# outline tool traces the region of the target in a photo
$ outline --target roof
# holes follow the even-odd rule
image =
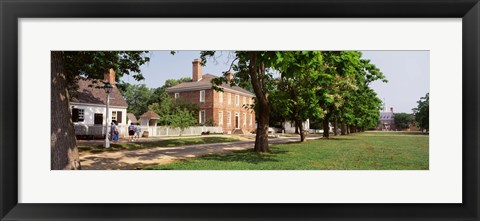
[[[134,114],[132,113],[127,113],[127,119],[131,121],[133,123],[137,123],[138,121]]]
[[[97,80],[97,82],[93,84],[93,80],[80,78],[78,81],[78,88],[76,92],[72,96],[71,101],[73,102],[89,104],[99,104],[106,105],[106,93],[103,88],[104,84],[101,80]],[[112,90],[110,94],[110,99],[109,106],[129,107],[125,100],[116,86],[113,86]]]
[[[166,89],[166,92],[174,92],[185,91],[203,89],[210,89],[212,86],[211,80],[218,77],[214,75],[210,74],[207,74],[203,75],[201,80],[194,82],[184,82]],[[224,88],[225,89],[239,92],[254,96],[254,94],[249,91],[237,86],[231,86],[227,83],[223,83],[220,87]]]
[[[146,112],[139,117],[141,118],[145,118],[156,119],[160,119],[160,116],[154,112],[152,111],[148,111]]]
[[[394,113],[392,112],[380,112],[380,120],[394,120]]]

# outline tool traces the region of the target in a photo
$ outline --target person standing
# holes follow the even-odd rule
[[[139,125],[137,125],[136,124],[135,129],[136,138],[137,142],[140,137],[140,135],[141,129]]]
[[[114,135],[114,141],[117,142],[118,142],[119,138],[119,128],[117,124],[115,124]]]
[[[112,120],[111,125],[109,136],[109,140],[113,141],[114,138],[115,124]]]
[[[131,123],[128,128],[129,137],[129,141],[134,141],[135,127],[133,124],[134,123]]]

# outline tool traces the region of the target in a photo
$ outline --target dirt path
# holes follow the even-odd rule
[[[240,141],[236,142],[232,142],[184,146],[174,147],[162,147],[137,150],[126,150],[97,153],[84,152],[80,154],[81,165],[83,170],[133,170],[142,168],[151,165],[166,164],[178,159],[184,159],[208,154],[219,153],[225,153],[237,150],[241,150],[251,148],[254,146],[254,141]],[[290,137],[288,138],[280,138],[270,139],[268,143],[272,144],[295,142],[299,140],[297,137]]]

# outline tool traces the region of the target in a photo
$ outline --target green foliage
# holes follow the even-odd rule
[[[191,81],[191,78],[182,78],[180,79],[170,79],[166,80],[164,85],[160,87],[156,88],[147,88],[145,84],[137,85],[126,83],[117,84],[119,89],[126,100],[128,107],[127,111],[133,114],[138,117],[142,114],[149,110],[150,110],[149,106],[154,104],[159,105],[164,99],[169,97],[168,96],[165,91],[166,88],[185,82]],[[188,104],[178,104],[178,106],[189,108]]]
[[[180,137],[184,130],[184,129],[196,124],[197,123],[197,119],[193,117],[191,111],[187,109],[183,108],[181,109],[176,109],[172,114],[165,116],[166,120],[167,120],[169,125],[168,126],[172,128],[179,128],[180,130]]]
[[[183,77],[185,78],[175,79],[170,79],[166,80],[164,86],[161,87],[165,89],[167,88],[172,87],[181,83],[186,82],[190,82],[193,80],[189,77]]]
[[[300,127],[300,132],[303,137],[303,131],[301,127],[303,122],[308,119],[320,119],[323,115],[323,111],[319,105],[318,91],[323,80],[324,75],[322,75],[323,67],[322,54],[318,51],[293,51],[289,52],[277,52],[277,62],[274,68],[282,75],[274,81],[276,86],[272,91],[269,98],[276,101],[271,104],[272,113],[274,111],[282,115],[284,118],[294,122],[296,126]]]
[[[76,79],[80,76],[91,79],[103,80],[105,73],[112,67],[116,73],[116,80],[118,81],[123,75],[131,75],[136,81],[144,79],[144,78],[140,71],[140,66],[150,61],[150,57],[146,56],[147,51],[63,51],[65,72],[67,80],[70,84],[69,87],[74,88],[76,84]]]
[[[151,89],[147,88],[145,84],[137,84],[139,85],[125,83],[127,84],[123,84],[123,89],[120,90],[128,105],[127,113],[132,113],[137,117],[138,117],[147,111],[148,111],[148,106],[150,103],[150,101],[153,96],[153,92]]]
[[[415,119],[419,127],[426,130],[428,133],[429,127],[429,93],[428,93],[424,96],[426,97],[421,97],[419,101],[417,101],[418,106],[412,110],[415,116]]]
[[[254,107],[259,123],[263,117],[269,122],[277,124],[284,120],[290,120],[299,123],[307,119],[324,121],[329,122],[334,118],[345,125],[363,129],[375,127],[379,119],[379,111],[381,107],[381,101],[369,86],[371,82],[378,80],[387,81],[381,71],[369,60],[361,58],[361,52],[355,51],[235,51],[235,59],[232,63],[230,70],[224,72],[223,76],[213,81],[213,88],[221,91],[220,84],[229,83],[233,86],[242,86],[242,83],[249,83],[256,96],[256,102]],[[214,56],[215,51],[205,51],[201,53],[202,63],[206,63],[206,58]],[[227,81],[227,73],[232,70],[235,74],[231,81]],[[280,74],[278,78],[273,77]]]
[[[166,93],[162,94],[161,103],[154,103],[148,106],[148,109],[157,113],[161,117],[158,121],[159,125],[168,126],[174,128],[180,128],[182,132],[187,127],[196,125],[199,108],[198,104],[193,103],[182,99],[175,100],[170,98]]]
[[[395,113],[394,120],[396,127],[400,129],[405,129],[409,127],[414,121],[414,115],[405,113]]]

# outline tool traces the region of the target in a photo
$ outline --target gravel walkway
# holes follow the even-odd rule
[[[208,144],[171,147],[163,147],[135,150],[107,151],[99,153],[81,152],[80,155],[82,170],[131,170],[140,169],[146,166],[171,163],[173,160],[183,159],[210,154],[226,153],[236,150],[242,150],[254,147],[254,140],[250,141],[243,141]],[[286,143],[299,141],[299,137],[289,137],[287,138],[279,138],[269,139],[270,144]],[[316,138],[307,138],[310,139],[318,139]]]

